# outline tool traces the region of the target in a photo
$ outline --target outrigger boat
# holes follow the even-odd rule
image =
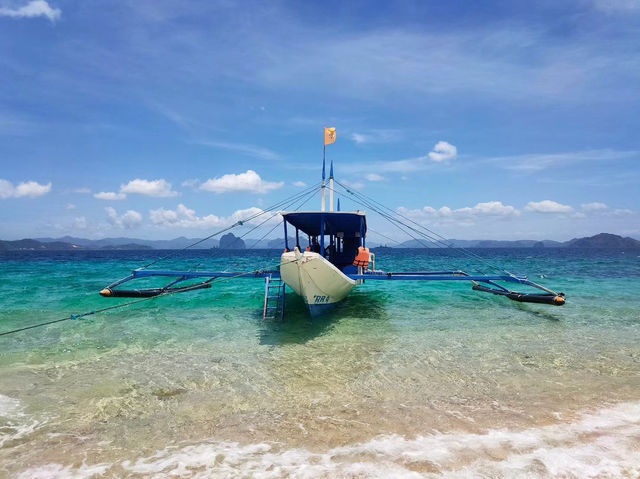
[[[366,215],[363,211],[342,212],[339,205],[334,211],[334,194],[343,195],[374,211],[426,246],[425,241],[440,247],[454,248],[443,237],[423,226],[334,180],[332,161],[328,185],[325,180],[325,160],[323,156],[322,183],[310,188],[200,241],[193,246],[228,230],[255,221],[259,216],[272,212],[270,219],[280,215],[284,228],[284,248],[278,268],[240,272],[152,270],[148,268],[159,260],[135,270],[128,276],[104,288],[100,293],[103,297],[151,297],[209,288],[217,279],[246,278],[265,278],[265,294],[262,318],[284,316],[285,290],[287,286],[304,299],[312,316],[318,316],[346,298],[354,287],[368,281],[470,281],[473,290],[505,297],[515,301],[560,306],[565,304],[564,294],[556,292],[530,280],[525,276],[513,274],[496,266],[489,264],[499,274],[473,274],[460,270],[433,271],[390,272],[377,269],[375,254],[366,247],[367,226]],[[279,211],[282,206],[291,205],[300,200],[306,200],[317,192],[321,193],[321,211]],[[161,287],[141,289],[119,289],[121,285],[133,280],[153,277],[166,277],[172,280]],[[535,292],[520,292],[509,289],[504,283],[532,287]],[[483,263],[489,263],[473,252],[460,248],[455,248]],[[289,244],[288,227],[295,230],[295,244]],[[301,234],[306,236],[308,246],[302,248],[300,240]],[[325,145],[335,142],[335,128],[332,141],[327,142],[327,131],[333,129],[325,129]],[[329,209],[326,211],[326,194],[329,190]],[[200,280],[192,285],[184,282]]]

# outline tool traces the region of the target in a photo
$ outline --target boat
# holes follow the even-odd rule
[[[175,254],[165,255],[135,269],[127,276],[100,290],[99,295],[108,298],[132,298],[126,302],[108,306],[0,333],[3,336],[69,320],[75,320],[165,296],[211,288],[218,282],[249,278],[264,278],[263,319],[285,319],[286,288],[303,298],[308,307],[311,317],[321,316],[346,298],[355,287],[370,281],[454,281],[471,283],[472,290],[504,297],[517,302],[562,306],[566,303],[564,293],[555,291],[531,280],[525,275],[518,275],[488,261],[472,251],[450,244],[447,239],[425,226],[380,203],[375,199],[353,190],[335,179],[332,161],[328,184],[325,178],[326,146],[336,141],[335,128],[325,128],[325,153],[322,165],[322,181],[205,237],[178,251],[186,250],[238,227],[253,225],[242,237],[279,216],[284,227],[284,249],[274,266],[247,271],[164,270],[150,268]],[[484,269],[493,270],[494,274],[476,274],[457,269],[441,271],[412,271],[394,272],[377,269],[375,252],[383,253],[390,248],[386,247],[371,250],[366,246],[367,226],[365,210],[345,212],[340,210],[340,196],[347,197],[356,204],[374,212],[425,247],[440,247],[457,251],[482,264]],[[123,289],[122,285],[138,280],[144,281],[165,278],[160,286]],[[300,209],[319,192],[321,199],[320,211],[305,211]],[[289,244],[288,227],[295,230],[294,244]],[[303,252],[300,241],[301,234],[307,236],[306,246]],[[214,249],[211,255],[222,254],[220,249]],[[327,211],[326,195],[329,191],[329,206]],[[510,289],[510,285],[518,285],[518,291]],[[521,287],[528,287],[530,291],[520,291]],[[338,196],[335,211],[334,196]]]
[[[356,257],[365,253],[366,215],[361,212],[288,212],[282,213],[285,229],[287,224],[295,228],[297,240],[301,232],[307,235],[309,239],[308,251],[300,251],[299,240],[291,251],[285,238],[285,251],[281,256],[280,276],[286,285],[303,298],[313,316],[323,313],[345,298],[356,285],[358,281],[348,276],[363,272],[363,266],[355,266]]]
[[[265,278],[265,294],[262,317],[284,316],[285,304],[285,292],[287,288],[303,298],[312,317],[320,316],[345,299],[355,287],[367,281],[462,281],[472,283],[472,290],[505,297],[514,301],[561,306],[565,304],[565,295],[530,280],[527,276],[514,274],[487,261],[473,252],[450,244],[446,239],[424,226],[337,181],[334,177],[333,161],[327,182],[325,177],[326,146],[335,142],[335,129],[325,129],[325,154],[323,158],[321,182],[193,244],[194,246],[215,236],[251,222],[266,214],[273,215],[261,223],[277,216],[281,217],[284,230],[284,248],[276,268],[232,272],[155,270],[148,268],[165,258],[160,258],[134,271],[128,276],[99,291],[103,297],[148,298],[209,288],[217,281],[244,278]],[[495,270],[497,274],[472,274],[461,270],[392,272],[376,269],[376,254],[366,246],[367,223],[365,210],[340,211],[340,196],[347,196],[356,203],[377,213],[425,246],[437,246],[455,249]],[[121,285],[134,280],[153,277],[168,277],[169,283],[153,288],[121,289]],[[320,210],[307,211],[280,209],[310,198],[318,192],[321,197]],[[532,288],[531,292],[515,291],[509,288],[509,283]],[[289,244],[289,228],[295,230],[294,244]],[[300,238],[306,236],[305,249],[301,247]],[[334,196],[338,196],[337,206],[334,210]],[[327,191],[329,196],[327,209]]]

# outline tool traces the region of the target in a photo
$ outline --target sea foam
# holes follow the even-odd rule
[[[150,456],[109,465],[101,464],[74,469],[67,466],[49,464],[24,471],[21,477],[90,477],[95,474],[155,477],[203,478],[208,477],[305,478],[328,477],[416,478],[425,477],[517,477],[540,478],[553,477],[576,478],[615,477],[638,477],[640,473],[640,403],[625,403],[584,415],[576,421],[520,430],[494,429],[482,434],[460,433],[439,433],[407,438],[397,435],[379,436],[367,442],[338,447],[318,452],[302,448],[282,450],[278,445],[265,443],[244,445],[231,442],[212,441],[168,447]]]
[[[14,441],[22,439],[44,425],[45,421],[34,418],[25,413],[24,409],[19,400],[0,394],[0,449]]]

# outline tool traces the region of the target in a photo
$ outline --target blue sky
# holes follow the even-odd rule
[[[323,126],[337,127],[338,141],[326,149],[340,180],[451,238],[566,239],[606,231],[640,238],[640,0],[510,1],[482,2],[328,2],[132,1],[0,0],[0,239],[71,235],[86,237],[120,236],[162,238],[203,236],[257,208],[266,207],[320,180]],[[370,214],[370,228],[393,238],[407,239],[382,220]],[[343,210],[359,207],[344,199]]]

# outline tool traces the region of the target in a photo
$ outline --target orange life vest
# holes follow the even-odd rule
[[[354,260],[353,265],[359,267],[367,267],[370,261],[370,257],[369,248],[359,247],[358,249],[358,253]]]

